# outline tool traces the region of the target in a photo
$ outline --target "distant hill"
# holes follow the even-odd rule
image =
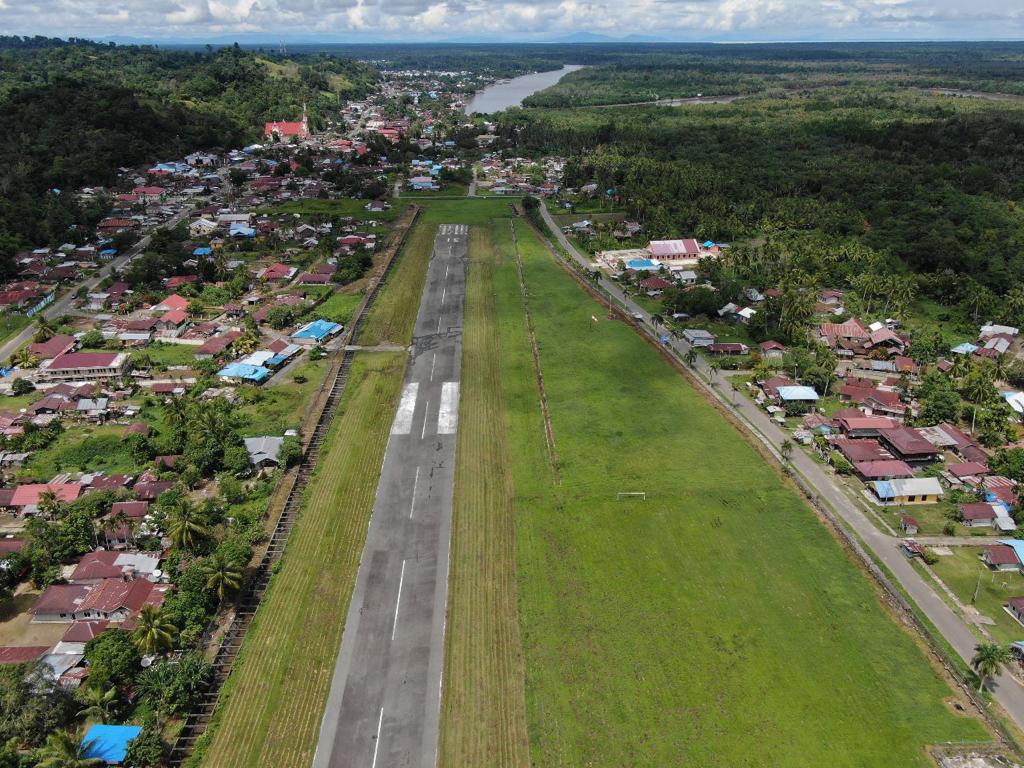
[[[630,35],[622,37],[617,37],[584,31],[578,31],[545,42],[560,44],[616,43],[653,43],[668,42],[667,40],[655,36],[639,35]]]

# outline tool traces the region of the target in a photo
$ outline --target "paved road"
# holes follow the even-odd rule
[[[435,768],[437,752],[447,596],[448,564],[456,442],[468,226],[443,224],[439,229],[418,314],[412,358],[392,428],[370,525],[313,763],[314,768]]]
[[[84,286],[91,291],[106,277],[120,269],[148,246],[151,236],[148,234],[144,236],[123,255],[113,259],[111,263],[99,269],[95,276],[71,286],[42,312],[46,318],[56,318],[68,313],[74,302],[76,293],[80,287]],[[0,346],[0,362],[8,360],[19,348],[32,339],[36,330],[31,324]],[[174,227],[188,215],[189,209],[187,208],[159,226],[163,227]]]
[[[915,569],[899,549],[900,539],[881,532],[838,485],[826,469],[801,450],[795,450],[789,465],[802,476],[857,535],[868,549],[886,566],[919,608],[962,658],[969,663],[979,639],[962,619],[939,596],[930,582]],[[792,436],[770,420],[767,414],[746,397],[738,397],[731,408],[756,438],[775,449]],[[1019,726],[1024,728],[1024,686],[1015,678],[1005,673],[997,678],[991,688],[995,698]],[[602,288],[624,304],[628,311],[643,316],[644,331],[656,338],[660,336],[648,312],[622,293],[617,284],[602,277],[599,282]],[[541,204],[542,215],[561,245],[580,264],[590,268],[591,262],[580,254],[564,235],[545,206]],[[705,383],[715,375],[705,361],[699,358],[694,367],[705,389],[728,406],[732,398],[724,397],[717,389]],[[684,340],[671,338],[669,345],[683,356],[690,347]]]

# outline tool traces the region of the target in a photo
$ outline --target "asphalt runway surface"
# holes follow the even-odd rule
[[[413,353],[390,435],[366,540],[313,763],[314,768],[434,768],[437,758],[458,411],[465,276],[469,230],[467,225],[439,226],[416,321]]]

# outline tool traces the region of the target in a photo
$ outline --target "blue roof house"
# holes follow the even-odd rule
[[[799,385],[794,385],[790,386],[779,386],[777,389],[780,399],[786,402],[813,402],[819,399],[818,395],[812,387]]]
[[[93,724],[83,736],[84,757],[88,759],[98,759],[109,765],[120,765],[125,762],[130,742],[138,736],[143,731],[142,726]]]
[[[290,337],[300,343],[318,343],[341,331],[344,327],[340,324],[321,319],[317,319],[307,324],[292,334]]]
[[[196,247],[192,252],[194,256],[200,257],[204,257],[212,255],[212,248],[207,246],[208,247]]]
[[[229,364],[219,371],[217,375],[221,378],[228,379],[237,379],[243,381],[255,383],[261,383],[272,375],[272,371],[262,366],[249,365],[236,362]]]

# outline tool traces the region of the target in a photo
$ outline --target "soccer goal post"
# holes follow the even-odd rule
[[[632,499],[646,500],[646,491],[640,491],[638,492],[617,492],[617,501]]]

